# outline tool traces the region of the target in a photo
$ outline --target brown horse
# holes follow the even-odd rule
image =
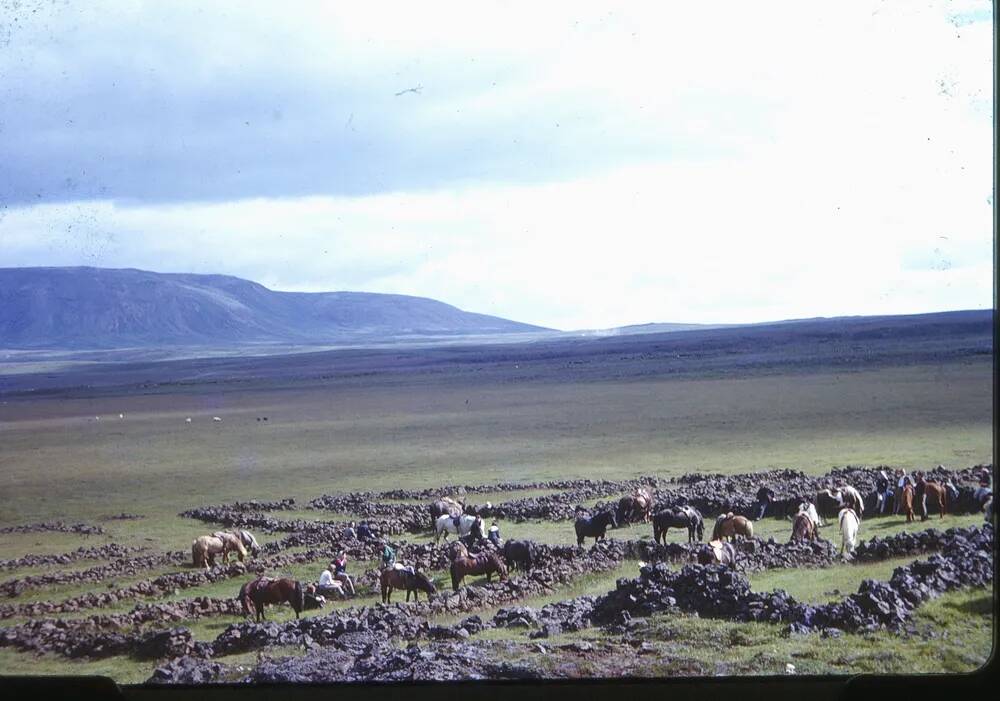
[[[730,538],[735,539],[736,536],[741,536],[749,539],[753,538],[753,523],[743,516],[735,515],[731,512],[726,514],[719,516],[713,529],[712,540],[720,540],[724,538]]]
[[[406,589],[406,601],[408,602],[412,593],[415,601],[418,601],[419,590],[425,592],[430,600],[430,596],[436,593],[436,589],[432,581],[421,570],[411,574],[408,570],[402,569],[388,568],[381,571],[380,578],[382,603],[391,603],[391,594],[394,589]]]
[[[901,499],[901,511],[906,514],[906,522],[909,523],[914,521],[913,503],[915,490],[908,482],[903,488]]]
[[[727,565],[734,570],[736,566],[736,552],[734,547],[730,543],[719,540],[713,540],[706,544],[699,547],[696,553],[697,562],[704,565],[713,564],[718,564]]]
[[[266,620],[264,613],[265,604],[289,603],[295,612],[297,620],[305,605],[305,591],[301,582],[287,578],[271,579],[261,577],[246,584],[241,588],[239,596],[244,614],[248,616],[251,604],[256,612],[256,621]]]
[[[650,521],[653,504],[652,494],[646,488],[638,488],[634,494],[621,498],[618,505],[616,519],[621,524],[640,521],[645,523]]]
[[[926,521],[929,517],[927,506],[928,499],[937,504],[941,518],[943,519],[947,512],[948,498],[948,492],[944,484],[932,481],[925,481],[922,501],[921,505],[921,520]]]
[[[475,557],[460,557],[453,560],[450,568],[453,590],[457,592],[461,583],[465,576],[486,574],[487,582],[491,581],[491,577],[494,572],[498,573],[502,582],[507,579],[507,568],[502,559],[493,551],[482,553]]]
[[[807,513],[803,512],[799,512],[794,519],[790,542],[797,540],[815,540],[817,536],[815,524]]]

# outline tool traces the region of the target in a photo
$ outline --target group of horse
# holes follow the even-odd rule
[[[536,562],[536,545],[529,540],[507,540],[500,548],[488,547],[473,555],[468,548],[475,543],[487,543],[482,516],[464,513],[464,499],[443,497],[429,505],[437,542],[453,534],[458,537],[448,547],[452,590],[457,592],[465,577],[484,575],[489,582],[496,573],[503,582],[512,570],[529,571]],[[639,488],[635,493],[621,498],[616,507],[603,508],[594,514],[580,506],[574,524],[578,547],[587,539],[604,540],[608,529],[634,522],[652,523],[654,542],[666,545],[668,529],[679,528],[687,530],[689,544],[700,543],[704,538],[704,520],[702,514],[689,504],[654,511],[653,495],[646,488]],[[865,507],[861,494],[853,486],[840,484],[835,489],[825,488],[816,493],[815,500],[801,499],[786,517],[792,521],[791,540],[813,541],[820,538],[819,528],[826,525],[820,513],[835,511],[842,540],[840,554],[849,558],[855,548]],[[297,617],[307,606],[309,592],[300,582],[287,578],[273,579],[261,577],[243,585],[238,596],[246,616],[254,609],[258,621],[264,618],[264,605],[283,602],[290,603]],[[716,563],[736,567],[736,552],[732,541],[741,538],[752,540],[754,536],[753,520],[728,511],[716,519],[710,540],[695,551],[692,557],[702,564]],[[217,531],[197,539],[191,544],[194,566],[214,567],[216,555],[221,554],[224,564],[232,551],[243,562],[248,553],[259,554],[260,546],[247,530]],[[421,570],[396,564],[381,570],[379,576],[382,602],[388,604],[395,589],[406,590],[406,602],[424,592],[430,599],[437,591],[432,579]],[[949,497],[946,486],[927,480],[923,484],[924,498],[936,503],[942,518],[946,515]],[[899,492],[900,509],[908,523],[914,520],[915,489],[907,483]],[[881,511],[881,493],[869,507]],[[925,505],[922,510],[925,519],[927,514]]]

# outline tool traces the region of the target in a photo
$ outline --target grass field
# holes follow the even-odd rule
[[[400,382],[367,387],[335,382],[266,387],[111,393],[8,398],[0,402],[0,526],[45,520],[100,522],[108,534],[97,536],[51,533],[7,534],[0,541],[0,559],[71,551],[80,546],[114,542],[160,550],[184,550],[211,526],[176,515],[191,507],[234,500],[296,498],[300,508],[276,517],[331,520],[347,516],[303,508],[311,497],[333,492],[586,477],[619,479],[645,474],[673,476],[689,472],[739,473],[785,466],[817,474],[846,463],[959,467],[992,462],[992,370],[989,359],[970,358],[936,365],[733,377],[563,382]],[[656,618],[651,635],[663,660],[633,669],[634,673],[781,673],[791,659],[802,672],[972,670],[988,657],[991,646],[990,592],[957,592],[924,606],[918,615],[949,633],[939,653],[928,657],[934,643],[883,636],[826,640],[782,637],[778,626],[732,624],[686,616]],[[754,589],[783,588],[804,601],[825,601],[855,590],[862,578],[887,578],[900,561],[804,572],[782,571],[755,574]],[[32,673],[106,673],[123,683],[146,680],[155,664],[118,659],[82,664],[0,650],[0,673],[19,671],[30,659]],[[571,523],[501,523],[503,538],[528,537],[546,543],[572,543]],[[980,515],[908,525],[893,517],[864,520],[860,537],[981,522]],[[627,563],[614,572],[582,578],[548,600],[608,591],[619,576],[635,576],[636,563]],[[100,563],[85,561],[0,572],[0,580],[51,571],[80,570]],[[62,598],[107,585],[48,586],[19,600]],[[230,581],[180,591],[175,598],[234,595],[237,585]],[[767,518],[756,525],[757,535],[787,541],[791,524]],[[190,624],[198,639],[212,639],[232,620],[204,620]],[[536,490],[476,495],[474,501],[497,501],[546,493]],[[619,538],[652,537],[649,525],[635,525],[610,533]],[[288,568],[287,574],[314,581],[322,567],[312,564]],[[581,675],[611,669],[596,658],[574,670]],[[97,521],[123,511],[144,515],[140,521]],[[162,566],[136,579],[179,570]],[[224,662],[253,664],[255,654]],[[376,601],[368,591],[361,599],[335,606]],[[432,539],[429,534],[401,537],[411,542]],[[292,612],[276,609],[274,620],[285,620]],[[597,635],[587,631],[565,637],[569,640]],[[669,539],[681,542],[687,534],[674,530]],[[840,544],[831,528],[820,532]],[[258,534],[262,542],[282,536]]]

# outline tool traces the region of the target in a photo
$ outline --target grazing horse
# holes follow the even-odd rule
[[[790,541],[801,540],[815,540],[817,537],[816,526],[808,514],[804,512],[800,511],[796,516],[793,523],[792,533]]]
[[[654,542],[665,544],[667,532],[670,527],[688,529],[689,543],[693,543],[702,540],[704,536],[704,527],[702,515],[695,509],[689,506],[682,506],[671,509],[667,509],[659,512],[652,517],[654,536]]]
[[[906,522],[909,523],[914,521],[913,501],[914,501],[915,488],[908,483],[902,488],[901,505],[901,509],[906,515]]]
[[[649,522],[653,504],[652,496],[648,490],[640,488],[632,495],[621,498],[619,502],[616,517],[617,522],[623,525],[630,522],[636,521]]]
[[[727,565],[734,569],[736,565],[736,551],[731,543],[719,540],[713,540],[698,549],[697,556],[697,560],[699,564],[720,564]]]
[[[923,493],[921,500],[921,520],[926,521],[929,517],[927,506],[928,497],[932,498],[932,503],[936,503],[942,520],[947,512],[947,508],[949,500],[949,496],[947,488],[943,484],[933,481],[925,481]]]
[[[391,594],[394,589],[406,589],[406,601],[408,602],[412,593],[414,601],[418,600],[419,591],[426,592],[430,601],[430,596],[436,594],[436,589],[432,581],[421,570],[412,573],[405,569],[386,568],[382,570],[380,576],[382,603],[391,603]]]
[[[228,564],[228,556],[230,552],[236,552],[240,562],[244,562],[248,554],[239,535],[235,533],[227,531],[219,531],[212,534],[213,537],[223,540],[226,546],[223,550],[222,557],[223,564]]]
[[[259,555],[261,551],[261,547],[253,535],[248,531],[244,529],[239,529],[237,534],[246,549],[255,557]]]
[[[240,592],[240,598],[244,612],[248,615],[251,603],[256,613],[256,621],[266,620],[264,613],[265,604],[277,604],[287,602],[292,606],[297,619],[305,607],[305,591],[301,582],[287,578],[275,579],[259,578],[244,585]]]
[[[489,551],[474,557],[464,557],[456,558],[451,564],[450,570],[453,586],[453,590],[457,592],[464,577],[468,575],[479,575],[484,574],[489,582],[493,573],[498,573],[502,582],[507,579],[507,568],[502,559],[495,552]]]
[[[479,538],[485,538],[483,531],[483,520],[480,516],[464,515],[459,517],[459,527],[457,531],[452,516],[446,514],[438,517],[435,523],[435,543],[439,542],[442,535],[447,539],[449,533],[459,536],[465,536],[477,531]]]
[[[846,507],[840,511],[838,519],[842,536],[842,546],[839,554],[843,555],[846,552],[848,558],[856,547],[860,521],[855,512],[850,507]]]
[[[527,540],[507,540],[502,549],[503,558],[509,563],[511,570],[516,569],[523,572],[527,572],[532,568],[535,557],[535,545],[533,541]]]
[[[751,521],[745,517],[740,515],[735,515],[731,512],[719,516],[713,529],[712,540],[720,540],[724,538],[731,538],[735,539],[736,536],[741,536],[749,539],[753,539],[753,525]]]
[[[579,516],[574,523],[578,546],[583,546],[585,537],[593,537],[597,541],[604,540],[608,527],[616,528],[618,524],[613,510],[603,511],[592,517]]]
[[[192,559],[194,567],[203,567],[207,570],[216,565],[215,555],[221,554],[225,562],[230,551],[237,548],[232,546],[232,541],[211,535],[204,535],[192,541]],[[240,544],[242,551],[240,558],[241,562],[246,553]],[[238,543],[238,539],[233,539]]]

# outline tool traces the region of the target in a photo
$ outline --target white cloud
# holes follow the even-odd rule
[[[320,116],[304,131],[271,132],[255,167],[276,183],[271,196],[235,192],[222,202],[164,204],[99,199],[9,208],[0,222],[0,265],[86,264],[241,275],[283,290],[357,289],[429,296],[473,310],[564,329],[656,321],[727,322],[838,314],[899,313],[992,305],[992,28],[981,3],[925,4],[877,2],[816,7],[805,3],[711,5],[591,4],[556,7],[521,4],[377,6],[319,5],[292,13],[274,6],[128,5],[149,34],[140,36],[113,22],[108,33],[139,53],[138,65],[152,72],[146,96],[206,95],[228,75],[278,97],[289,122],[312,105]],[[359,141],[402,152],[397,166],[417,175],[383,194],[347,196],[335,188],[311,197],[289,195],[278,183],[301,157],[340,177],[343,163],[308,154],[327,129],[345,130],[346,113]],[[241,112],[177,112],[185,127],[230,130]],[[96,48],[79,72],[119,63],[125,52]],[[65,42],[83,42],[90,10],[81,10]],[[195,12],[191,32],[177,32],[176,18]],[[396,99],[391,92],[418,85],[423,93]],[[407,144],[425,137],[434,147],[420,152]],[[61,63],[54,61],[42,73],[57,75]],[[391,181],[391,161],[378,162]],[[175,57],[187,70],[170,70]]]

